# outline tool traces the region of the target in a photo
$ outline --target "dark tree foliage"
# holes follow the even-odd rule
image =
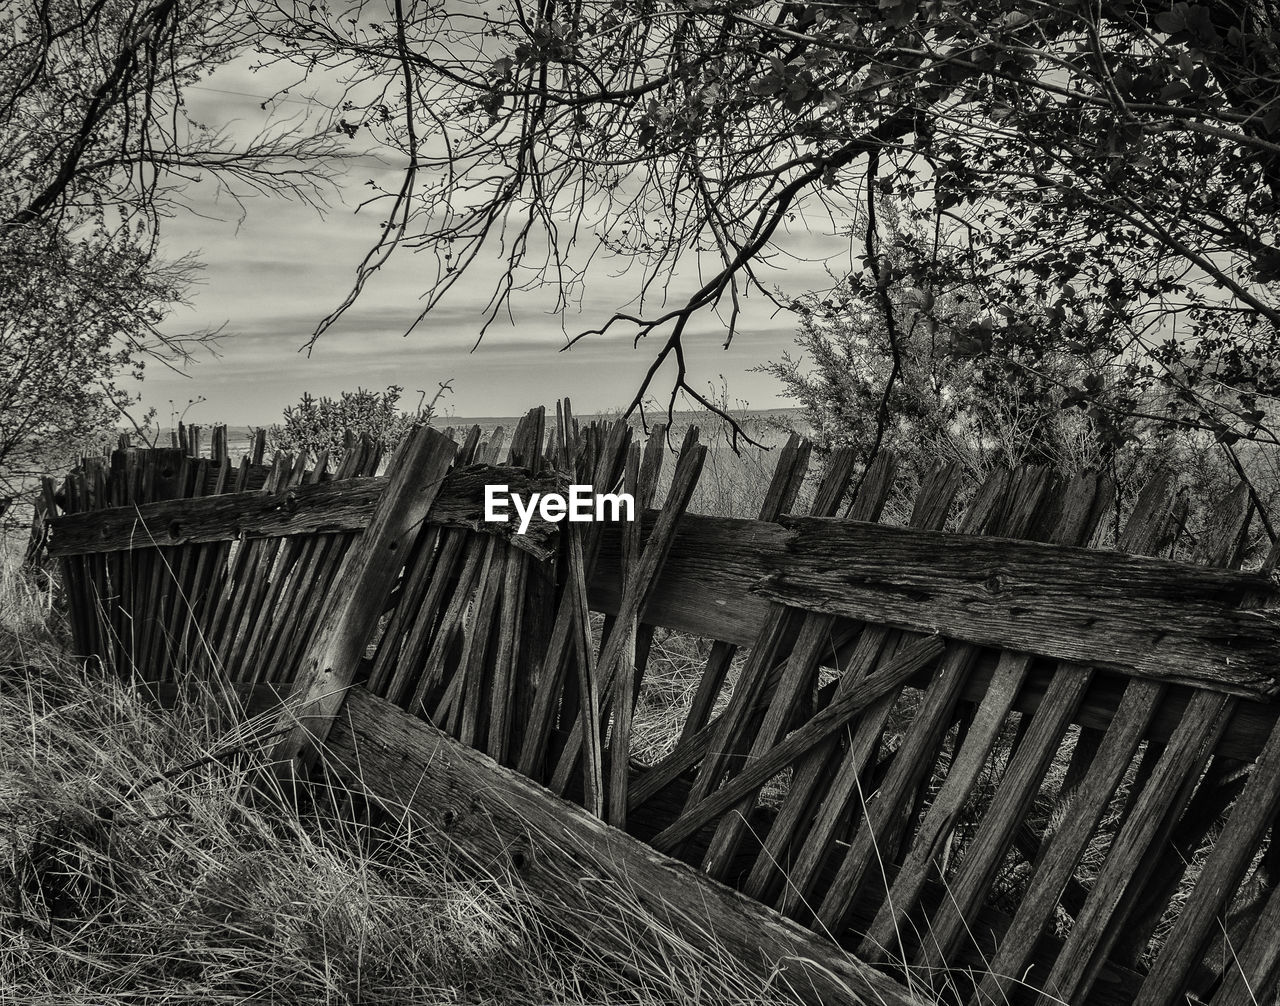
[[[1165,389],[1158,420],[1206,428],[1228,445],[1241,436],[1274,441],[1267,417],[1277,389],[1280,161],[1280,61],[1273,4],[1228,0],[1205,3],[1041,3],[1013,0],[826,2],[554,0],[442,4],[395,0],[383,5],[278,4],[257,10],[280,58],[351,84],[343,122],[404,151],[408,164],[398,189],[370,193],[385,215],[384,236],[361,267],[351,297],[398,246],[433,256],[424,314],[484,255],[500,255],[507,267],[491,306],[498,313],[514,293],[551,281],[569,304],[593,268],[634,267],[636,282],[601,329],[626,329],[659,345],[639,402],[663,362],[674,361],[677,388],[702,398],[687,382],[682,341],[696,312],[720,310],[731,339],[744,295],[775,296],[763,271],[792,227],[852,227],[864,284],[890,316],[889,289],[904,282],[941,297],[963,287],[978,307],[971,327],[952,336],[949,351],[971,359],[1039,345],[1099,361],[1096,370],[1060,392],[1110,438],[1124,439],[1154,384]],[[875,218],[878,195],[891,194],[928,224],[929,238],[889,256]],[[693,294],[668,303],[659,294],[675,269],[701,280]],[[1024,317],[1021,304],[1044,305],[1044,316]]]

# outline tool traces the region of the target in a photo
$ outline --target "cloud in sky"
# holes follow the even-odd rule
[[[334,205],[323,218],[309,207],[277,197],[250,199],[243,219],[232,201],[215,202],[211,184],[193,185],[188,197],[196,213],[183,213],[168,222],[165,245],[171,255],[194,251],[206,265],[200,283],[190,292],[191,308],[177,310],[167,325],[172,331],[221,326],[224,335],[216,358],[203,355],[185,378],[153,365],[140,391],[165,422],[171,399],[180,407],[200,395],[208,400],[188,414],[191,421],[255,424],[277,421],[284,407],[307,393],[332,395],[344,389],[401,384],[410,402],[442,380],[453,379],[455,391],[448,404],[454,415],[512,415],[568,395],[581,411],[604,410],[629,403],[661,343],[653,336],[633,350],[628,330],[590,338],[561,353],[568,336],[598,325],[638,292],[638,271],[615,278],[607,266],[592,274],[579,305],[563,318],[548,312],[554,301],[548,290],[515,297],[515,324],[502,315],[472,351],[500,272],[497,261],[479,262],[411,334],[403,335],[423,307],[420,296],[434,274],[434,259],[401,250],[367,286],[358,303],[307,354],[300,351],[319,322],[349,291],[357,264],[376,239],[381,215],[376,205],[355,213],[355,205],[369,194],[368,177],[389,178],[392,168],[363,159],[350,167]],[[729,351],[721,351],[725,328],[712,313],[698,318],[685,337],[692,385],[701,389],[724,374],[731,397],[761,408],[782,405],[774,379],[748,371],[792,346],[795,320],[757,295],[744,301],[738,333]],[[243,59],[219,70],[189,95],[193,115],[209,123],[237,120],[236,128],[254,132],[268,120],[260,102],[286,81],[277,74],[254,74]],[[849,242],[827,231],[798,229],[784,239],[784,252],[760,275],[792,295],[831,283],[824,262],[836,271],[849,268]],[[301,87],[276,107],[286,116],[313,108]],[[695,287],[695,275],[676,276],[668,303]],[[672,375],[670,370],[655,381],[654,390],[665,399]]]

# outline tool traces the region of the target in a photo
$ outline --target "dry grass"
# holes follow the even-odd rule
[[[602,894],[599,915],[589,920],[560,917],[519,890],[477,870],[416,821],[383,822],[377,829],[353,823],[341,793],[303,812],[273,785],[264,769],[271,719],[247,719],[230,700],[208,689],[163,712],[152,707],[129,684],[86,672],[67,657],[49,603],[8,562],[0,565],[0,884],[0,1004],[273,1002],[288,1003],[682,1004],[767,1002],[770,994],[724,959],[695,953],[623,890]],[[634,935],[629,960],[605,957],[577,935],[604,926]]]

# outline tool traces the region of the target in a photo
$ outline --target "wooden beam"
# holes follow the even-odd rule
[[[300,485],[282,493],[236,493],[162,502],[62,516],[51,520],[50,555],[57,556],[92,554],[158,546],[169,546],[303,534],[365,530],[388,481],[386,475]],[[535,518],[525,535],[517,535],[518,522],[491,523],[483,522],[484,486],[505,483],[526,499],[533,492],[564,491],[563,481],[549,476],[532,479],[525,469],[511,466],[470,465],[450,471],[427,519],[431,523],[499,534],[542,560],[551,555],[556,526]]]
[[[649,594],[640,621],[738,645],[752,645],[770,609],[767,600],[750,592],[750,588],[769,573],[768,557],[781,551],[788,533],[776,523],[740,518],[721,518],[687,513],[678,526],[670,553],[659,578]],[[588,589],[593,610],[616,615],[621,599],[621,529],[605,526],[597,561]],[[644,539],[646,543],[657,516],[657,510],[645,513]]]
[[[685,864],[665,856],[524,777],[361,688],[352,689],[325,747],[330,766],[345,784],[366,794],[395,814],[410,811],[437,826],[485,868],[499,876],[515,873],[526,890],[541,902],[561,907],[569,920],[600,914],[599,887],[619,887],[711,959],[727,952],[770,986],[790,987],[800,1001],[816,1005],[843,1002],[905,1006],[920,1006],[906,989],[821,937]],[[606,943],[605,949],[627,958],[633,952],[629,940],[601,925],[591,936]]]
[[[383,611],[394,581],[412,551],[413,545],[446,477],[457,450],[457,443],[433,429],[422,427],[411,432],[397,452],[388,481],[369,525],[347,554],[333,582],[317,635],[306,652],[287,707],[281,714],[289,728],[272,753],[279,772],[288,779],[297,767],[309,768],[318,756]]]
[[[766,557],[772,571],[754,590],[768,600],[808,609],[1136,674],[1163,682],[1185,683],[1238,695],[1273,699],[1280,695],[1280,612],[1236,608],[1248,595],[1277,596],[1270,576],[1201,567],[1135,555],[817,518],[782,518],[789,532],[784,548]]]

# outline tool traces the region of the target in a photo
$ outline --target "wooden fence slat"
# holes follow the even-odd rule
[[[447,678],[448,670],[456,669],[460,656],[460,644],[464,638],[466,617],[476,583],[481,573],[484,559],[484,550],[476,547],[474,538],[469,535],[460,548],[462,567],[456,583],[447,580],[451,594],[432,641],[408,707],[410,711],[427,713],[435,724],[447,730],[446,721],[452,715],[455,703],[461,701],[461,687],[465,678],[457,674]]]
[[[437,682],[426,678],[428,666],[432,663],[433,647],[441,643],[442,624],[450,617],[446,601],[451,605],[457,599],[462,579],[469,573],[471,557],[466,550],[472,536],[467,532],[451,528],[437,528],[439,541],[433,557],[426,557],[431,564],[426,574],[428,586],[423,600],[408,611],[409,627],[398,653],[388,655],[390,674],[385,690],[385,698],[397,705],[420,713],[422,703],[436,698],[432,689]]]
[[[804,615],[772,603],[759,621],[750,652],[723,713],[720,717],[706,756],[698,768],[685,803],[685,811],[689,810],[705,799],[718,784],[727,767],[747,751],[742,749],[751,742],[743,728],[753,715],[771,670],[791,649]],[[859,454],[853,447],[842,447],[834,451],[819,485],[811,512],[823,516],[835,513],[844,497]],[[718,638],[720,633],[709,633]]]
[[[386,485],[387,476],[372,476],[355,481],[336,479],[298,487],[283,495],[260,491],[250,498],[228,495],[143,502],[116,509],[57,518],[51,525],[50,555],[92,554],[145,546],[182,546],[243,538],[266,539],[290,535],[364,530]],[[558,491],[562,484],[553,476],[530,476],[525,470],[509,466],[498,468],[472,465],[453,470],[430,517],[433,523],[476,530],[503,537],[541,559],[549,555],[547,543],[555,538],[556,527],[535,515],[525,535],[517,535],[514,521],[490,523],[481,520],[485,485],[505,483],[524,497],[534,492]]]
[[[700,764],[685,802],[685,811],[690,810],[707,798],[720,782],[730,758],[736,754],[742,724],[752,715],[752,707],[762,701],[765,684],[772,668],[781,666],[794,641],[797,625],[791,611],[778,607],[772,610],[761,628],[759,637],[753,645],[743,666],[725,709],[716,721],[707,750]]]
[[[1132,759],[1168,686],[1140,679],[1129,680],[1124,697],[1080,783],[1060,813],[1063,821],[1047,841],[1014,917],[980,985],[981,995],[975,1002],[1003,1002],[1011,986],[1024,984],[1028,963],[1087,844]]]
[[[466,680],[458,737],[461,742],[472,747],[483,748],[484,738],[483,729],[488,723],[488,704],[491,688],[491,661],[486,661],[498,606],[500,592],[505,581],[508,549],[495,538],[490,538],[484,543],[485,557],[471,621],[461,657],[459,672]]]
[[[242,654],[233,660],[233,666],[242,666],[247,659],[252,659],[252,673],[244,679],[257,683],[272,679],[275,669],[268,660],[268,655],[279,636],[281,599],[288,585],[292,594],[305,593],[309,583],[298,579],[297,565],[306,543],[299,536],[272,541],[268,546],[264,581],[250,602],[254,615],[251,632],[246,631]],[[301,485],[315,484],[321,480],[321,470],[319,463],[313,468],[307,469],[307,455],[300,452],[285,489]]]
[[[634,622],[643,606],[645,600],[660,572],[674,541],[675,532],[691,497],[701,472],[707,448],[697,441],[698,427],[690,427],[678,458],[672,484],[662,510],[662,515],[638,556],[636,566],[623,590],[623,598],[618,616],[623,625]],[[565,791],[583,743],[584,723],[577,722],[553,775],[552,788],[561,794]],[[598,663],[602,693],[609,693],[616,673],[622,673],[617,665],[623,649],[625,631],[619,634],[611,634],[604,644]],[[583,582],[583,605],[588,604]],[[629,666],[624,673],[634,673]]]
[[[783,664],[783,672],[765,711],[740,772],[748,770],[753,763],[762,759],[777,745],[791,722],[799,704],[810,696],[816,684],[818,670],[829,648],[834,619],[821,615],[806,615],[803,620],[795,643]],[[725,877],[736,853],[749,817],[755,806],[755,793],[751,792],[747,799],[727,811],[718,824],[703,859],[703,870],[720,880]]]
[[[759,513],[759,520],[772,522],[781,514],[789,511],[799,492],[808,469],[812,445],[793,432],[782,449]],[[736,644],[717,639],[713,644],[701,675],[682,730],[682,737],[692,736],[702,729],[709,720],[737,651]]]
[[[204,543],[195,548],[196,555],[190,590],[191,615],[184,624],[179,646],[186,659],[187,671],[193,675],[199,675],[207,665],[210,645],[207,634],[211,612],[216,602],[217,571],[223,564],[230,545],[226,543]],[[214,429],[211,464],[213,471],[206,495],[219,495],[228,489],[231,474],[230,461],[227,455],[225,425]]]
[[[524,603],[529,561],[523,554],[512,552],[508,557],[501,593],[500,626],[496,648],[489,711],[488,740],[487,753],[500,764],[508,765],[511,750],[517,678],[520,672],[520,652],[526,638],[524,631]]]
[[[1026,675],[1030,660],[1026,655],[1006,651],[1002,653],[991,685],[978,708],[969,731],[951,763],[945,779],[914,836],[911,848],[891,888],[859,946],[859,957],[869,961],[881,961],[894,957],[904,920],[915,909],[945,839],[950,834],[959,813],[969,798]],[[823,901],[818,913],[819,920],[831,931],[838,931],[850,906],[836,898],[834,887]]]
[[[801,622],[797,638],[773,698],[759,724],[755,726],[746,759],[746,765],[763,756],[773,747],[792,720],[800,703],[812,694],[825,643],[835,620],[819,613],[806,613]],[[891,454],[881,453],[865,471],[856,497],[852,502],[850,512],[855,520],[877,521],[892,488],[897,468],[896,461]],[[735,855],[754,804],[754,795],[727,815],[718,824],[703,861],[704,870],[717,878],[725,876]]]
[[[610,736],[610,770],[608,792],[608,823],[625,831],[627,818],[632,723],[635,698],[641,688],[636,669],[638,622],[633,614],[613,627],[613,631],[625,632],[618,656],[618,672],[614,675],[613,720]],[[638,502],[645,494],[640,484],[641,450],[639,444],[632,444],[628,453],[623,488]],[[633,576],[641,548],[640,523],[633,521],[623,531],[623,567],[629,576]]]
[[[159,549],[147,549],[146,553],[147,577],[141,612],[134,615],[140,631],[130,654],[135,671],[146,680],[155,678],[166,601],[173,593],[166,589],[172,577],[167,555]],[[149,451],[146,468],[148,491],[147,502],[165,502],[180,499],[186,488],[189,461],[185,450]],[[150,534],[144,526],[139,536],[143,543],[150,543]]]
[[[1111,846],[1105,862],[1045,984],[1044,1005],[1055,995],[1070,1003],[1085,999],[1125,921],[1127,906],[1151,866],[1151,852],[1160,846],[1191,796],[1191,792],[1227,720],[1233,700],[1228,695],[1200,690],[1194,696],[1183,720],[1154,769],[1153,774],[1131,805],[1131,810]]]
[[[209,634],[217,666],[236,681],[236,670],[227,663],[246,600],[246,592],[242,589],[254,566],[257,553],[256,541],[239,541],[235,549],[212,620]],[[284,455],[276,457],[259,495],[268,495],[283,479]]]
[[[850,765],[855,774],[861,772],[873,748],[879,743],[881,723],[877,713],[892,706],[900,690],[891,688],[870,704],[856,723],[847,724],[845,735],[851,738],[849,747],[834,770],[831,763],[841,749],[835,736],[816,747],[795,765],[787,795],[772,824],[743,889],[763,901],[773,900],[773,887],[777,879],[784,879],[790,892],[804,891],[813,881],[819,864],[787,863],[786,852],[795,832],[815,809],[814,804],[827,801],[832,792],[842,789],[842,775]],[[861,685],[878,667],[889,663],[897,655],[899,635],[879,627],[863,627],[853,653],[846,664],[837,666],[836,696],[842,696]],[[795,908],[784,899],[787,908]]]
[[[1232,947],[1232,960],[1212,1001],[1212,1006],[1238,1006],[1238,1004],[1267,1002],[1267,995],[1272,995],[1280,972],[1280,940],[1275,939],[1280,927],[1280,885],[1273,887],[1248,939],[1237,949]]]
[[[274,760],[292,770],[298,762],[309,763],[325,741],[398,570],[404,561],[454,458],[457,445],[425,426],[409,433],[371,522],[335,580],[332,609],[318,638],[313,643],[289,701],[289,716],[296,717],[274,750]]]
[[[377,648],[366,687],[379,697],[387,697],[390,683],[399,668],[406,651],[405,643],[412,632],[428,591],[433,584],[440,554],[442,536],[456,533],[432,524],[426,528],[415,543],[414,551],[406,565],[393,612]]]
[[[169,561],[169,572],[172,583],[168,613],[160,629],[162,663],[156,670],[155,680],[172,679],[189,669],[190,661],[183,644],[187,634],[185,630],[196,618],[194,583],[200,549],[171,549],[161,551]],[[182,492],[184,499],[206,495],[209,460],[202,458],[194,457],[186,460],[186,479]],[[199,431],[197,427],[192,435],[198,438]]]
[[[308,587],[298,601],[297,618],[286,623],[283,631],[278,634],[277,656],[270,664],[277,669],[273,679],[279,683],[292,682],[300,670],[309,642],[313,637],[325,612],[327,598],[348,551],[358,540],[358,536],[350,533],[323,534],[300,573],[300,582]],[[361,435],[345,458],[338,472],[351,478],[372,477],[380,464],[381,453],[378,444]]]
[[[679,740],[674,748],[663,760],[644,770],[638,779],[632,780],[629,792],[629,810],[633,811],[647,803],[679,777],[698,765],[705,757],[722,718],[723,714],[697,733]],[[859,659],[856,644],[862,641],[862,634],[842,632],[835,642],[834,662],[838,665]],[[767,676],[757,700],[761,708],[769,702],[781,676],[783,665],[778,663]],[[818,690],[815,706],[820,708],[832,701],[835,695],[836,683],[831,681]]]
[[[583,764],[583,808],[596,817],[604,817],[604,785],[601,728],[601,690],[609,686],[602,682],[591,636],[590,613],[586,588],[585,562],[581,528],[572,524],[568,531],[569,556],[567,589],[572,596],[575,619],[572,631],[579,692],[579,722],[582,734],[581,749]]]
[[[1266,831],[1280,806],[1280,727],[1279,723],[1268,741],[1208,858],[1202,867],[1194,889],[1165,939],[1163,947],[1143,984],[1135,1006],[1159,1006],[1177,1001],[1181,997],[1219,916],[1227,909]]]
[[[887,695],[869,708],[842,764],[834,741],[821,746],[796,767],[789,790],[758,855],[745,889],[763,900],[772,900],[774,883],[782,872],[779,864],[787,860],[786,851],[807,816],[814,812],[816,800],[818,817],[800,849],[800,856],[788,870],[780,910],[790,915],[815,880],[825,853],[829,852],[835,829],[844,826],[845,808],[866,760],[879,742],[881,729],[897,698],[897,693]],[[910,519],[912,526],[942,527],[960,484],[959,465],[948,465],[933,471],[918,491]],[[883,629],[868,627],[863,634],[876,641],[870,657],[889,660],[899,641]],[[839,689],[852,688],[859,679],[852,669],[843,669]],[[873,664],[861,672],[872,673]]]
[[[929,931],[919,959],[922,966],[943,968],[960,954],[959,942],[967,936],[968,926],[987,895],[1018,828],[1036,796],[1045,773],[1056,754],[1072,716],[1091,679],[1091,668],[1063,664],[1058,667],[1048,693],[1033,717],[1023,717],[1030,722],[1028,732],[1013,753],[996,792],[985,811],[978,831],[965,851],[961,869],[948,885],[948,896],[930,920]]]
[[[575,600],[569,591],[561,594],[546,650],[542,657],[533,704],[523,730],[524,735],[517,764],[521,773],[540,781],[544,778],[550,747],[552,728],[561,709],[569,663],[574,660],[572,632],[577,621]],[[593,485],[614,485],[618,473],[620,455],[624,456],[631,433],[626,423],[620,419],[611,426],[591,468]],[[600,524],[591,524],[583,538],[583,555],[588,583],[598,555]]]
[[[933,753],[947,730],[963,678],[976,657],[976,648],[953,642],[937,674],[926,690],[925,697],[880,790],[879,797],[870,804],[860,798],[862,820],[815,914],[819,920],[842,928],[865,876],[872,866],[883,861],[882,849],[897,849],[900,831],[906,828],[912,795],[933,763]],[[800,847],[793,873],[798,882],[785,887],[780,905],[787,914],[795,914],[802,899],[809,896],[855,795],[860,794],[860,777],[890,713],[895,696],[878,706],[848,752],[839,762],[808,833]],[[1015,478],[1005,472],[994,472],[978,490],[959,527],[962,534],[979,534],[994,528],[1012,536],[1028,533],[1050,487],[1050,481],[1040,469],[1026,469]],[[927,507],[912,516],[921,521],[945,520],[945,508],[927,505],[932,492],[924,498]]]
[[[272,582],[277,558],[283,538],[269,538],[248,543],[249,559],[243,581],[236,585],[237,602],[229,626],[230,635],[223,656],[223,665],[233,680],[249,682],[261,680],[257,675],[262,668],[260,662],[249,663],[249,646],[257,625],[268,614],[264,611],[263,603]],[[270,493],[284,493],[295,487],[302,478],[305,456],[284,454],[275,458]]]
[[[960,954],[959,942],[970,932],[969,924],[984,900],[1034,798],[1091,679],[1091,668],[1060,663],[1033,717],[1023,715],[1006,770],[967,850],[961,868],[948,885],[948,896],[930,920],[928,936],[923,945],[919,959],[924,967],[942,967]],[[1090,539],[1101,515],[1098,505],[1101,483],[1088,475],[1072,480],[1065,490],[1050,497],[1056,505],[1043,524],[1050,539],[1064,545]]]
[[[74,653],[80,657],[86,657],[91,653],[89,633],[85,624],[93,610],[82,594],[83,581],[77,574],[76,559],[70,556],[63,556],[58,559],[61,574],[69,596],[68,617],[70,623]],[[41,479],[42,500],[47,513],[53,515],[57,513],[56,489],[52,478],[46,476]]]
[[[897,876],[859,948],[870,959],[885,959],[901,941],[901,924],[914,909],[945,838],[950,835],[958,815],[969,798],[1003,724],[1031,668],[1028,655],[1007,650],[1001,654],[990,687],[978,707],[963,743],[957,738],[957,750],[940,789],[926,813]],[[1087,475],[1074,479],[1060,490],[1046,472],[1038,487],[1034,479],[1019,480],[1025,489],[1024,502],[1011,506],[1001,518],[1006,528],[1049,539],[1059,545],[1071,545],[1090,537],[1099,514],[1095,504],[1101,482]],[[970,879],[975,890],[962,890],[962,898],[976,900],[987,889],[987,873],[997,865],[980,860]],[[945,907],[940,916],[946,941],[954,940],[972,904],[964,903],[957,918],[949,918]],[[839,926],[844,920],[832,899],[838,884],[824,900],[818,916],[828,926]],[[983,837],[991,842],[977,851],[979,856],[996,854],[995,846],[1003,846],[1010,835],[998,830]],[[1052,696],[1073,711],[1080,697],[1070,688],[1064,694]],[[1022,797],[1016,787],[1004,795],[1015,807]],[[1056,723],[1056,713],[1043,723],[1051,731]],[[1019,819],[1005,821],[1006,826],[1015,827]],[[857,891],[843,889],[849,898]],[[908,947],[899,947],[905,956]]]

